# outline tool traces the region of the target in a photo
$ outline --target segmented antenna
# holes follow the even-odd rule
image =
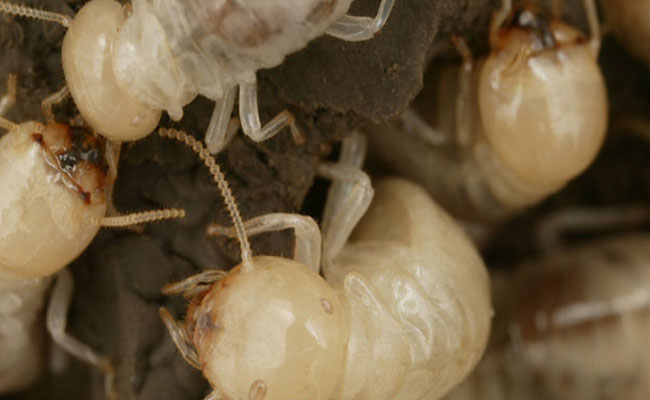
[[[71,17],[61,14],[16,4],[11,3],[4,1],[0,1],[0,12],[11,15],[19,16],[53,22],[60,24],[67,28],[72,20]]]
[[[179,141],[191,148],[195,152],[208,168],[219,188],[224,199],[232,220],[238,240],[239,240],[242,257],[242,263],[244,270],[252,271],[253,267],[251,260],[252,256],[250,246],[236,202],[228,183],[222,171],[214,158],[204,146],[193,137],[182,131],[174,129],[160,128],[158,132],[160,136],[174,139]]]
[[[92,218],[92,222],[103,227],[121,227],[141,224],[151,222],[169,219],[179,219],[185,217],[185,210],[181,209],[165,209],[161,210],[157,210],[147,211],[130,214],[111,217]]]

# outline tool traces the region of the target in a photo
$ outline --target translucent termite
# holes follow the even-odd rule
[[[8,93],[0,99],[0,127],[9,130],[0,140],[0,252],[0,362],[0,393],[21,389],[31,384],[40,374],[42,353],[37,321],[53,274],[60,272],[52,293],[47,316],[47,327],[54,341],[75,356],[105,371],[109,392],[112,370],[109,361],[65,333],[66,317],[72,290],[72,276],[63,269],[85,249],[102,226],[125,226],[169,218],[184,217],[184,211],[176,209],[159,210],[118,216],[106,216],[109,192],[115,176],[110,146],[105,147],[102,140],[83,128],[54,122],[51,106],[65,97],[65,90],[57,93],[42,102],[46,123],[32,121],[16,124],[1,116],[15,103],[16,89],[16,75],[11,75],[8,80]]]
[[[460,38],[454,40],[464,59],[462,66],[433,71],[435,86],[425,86],[420,98],[421,102],[407,111],[398,124],[367,127],[371,151],[401,173],[424,185],[435,199],[457,216],[476,221],[497,220],[538,202],[560,188],[590,165],[602,145],[607,125],[608,108],[605,85],[597,60],[600,43],[599,24],[593,0],[584,0],[592,36],[588,41],[579,31],[529,5],[513,9],[510,0],[504,0],[501,8],[493,17],[490,32],[491,54],[474,68],[470,50]]]
[[[164,287],[164,294],[182,294],[190,300],[184,323],[175,321],[166,309],[161,308],[161,315],[178,349],[189,364],[202,371],[213,390],[205,399],[295,400],[356,399],[438,399],[465,377],[481,357],[486,343],[492,313],[487,272],[479,255],[462,230],[418,185],[399,178],[384,179],[373,189],[369,177],[358,168],[364,158],[365,142],[360,134],[355,134],[344,142],[339,163],[324,163],[318,167],[319,174],[333,180],[323,217],[322,232],[311,217],[294,214],[268,214],[241,223],[230,192],[223,193],[233,214],[234,229],[213,225],[208,227],[208,234],[238,236],[242,249],[242,263],[229,272],[210,270]],[[267,256],[252,257],[246,236],[292,228],[296,237],[294,259]],[[323,252],[323,279],[320,275],[321,245]]]
[[[492,275],[495,318],[492,336],[484,358],[467,380],[456,388],[445,400],[594,400],[611,399],[644,400],[650,395],[650,355],[647,349],[647,340],[650,335],[650,236],[646,231],[619,235],[571,248],[555,247],[541,259],[525,263],[512,275]],[[560,225],[587,226],[591,228],[602,218],[602,211],[580,210],[578,214],[558,213]],[[634,218],[650,219],[650,208],[646,207],[626,210]]]
[[[368,40],[382,28],[391,11],[394,0],[382,0],[375,18],[346,15],[352,0],[271,0],[262,2],[253,0],[134,0],[125,8],[115,0],[90,0],[73,19],[1,1],[0,10],[7,13],[57,21],[68,27],[62,50],[62,61],[67,84],[83,117],[94,130],[112,140],[124,141],[142,138],[154,130],[164,109],[174,121],[183,116],[182,108],[199,94],[215,101],[216,105],[205,137],[210,150],[215,153],[225,146],[236,130],[232,129],[231,116],[237,91],[239,91],[239,114],[244,133],[255,141],[266,140],[288,126],[297,142],[304,140],[291,115],[286,109],[262,127],[258,113],[256,81],[256,70],[278,66],[287,55],[301,49],[314,38],[326,34],[350,41]]]
[[[614,34],[625,46],[629,51],[650,66],[650,1],[646,0],[602,0],[601,3],[604,9],[606,17],[606,22]]]

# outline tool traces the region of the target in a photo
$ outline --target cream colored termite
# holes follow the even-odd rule
[[[0,252],[0,365],[0,394],[26,387],[37,378],[41,365],[41,352],[37,321],[52,275],[59,272],[52,294],[47,316],[47,328],[55,342],[75,356],[105,371],[109,391],[112,372],[110,362],[65,333],[66,315],[72,289],[71,275],[63,269],[86,248],[101,226],[118,227],[171,218],[184,217],[184,211],[175,209],[160,210],[117,216],[106,216],[109,187],[113,184],[115,172],[106,158],[111,158],[110,146],[105,151],[101,140],[82,128],[55,123],[51,106],[65,97],[65,89],[42,101],[46,124],[33,121],[16,124],[2,117],[16,99],[16,75],[8,77],[8,93],[0,101],[0,127],[9,130],[0,140]]]
[[[182,108],[199,94],[214,100],[216,104],[206,135],[209,150],[214,153],[222,149],[236,131],[231,116],[237,91],[239,91],[239,116],[244,133],[255,141],[266,140],[288,126],[297,142],[304,140],[290,113],[285,109],[263,127],[259,118],[257,102],[256,70],[278,66],[287,55],[301,49],[314,38],[326,34],[348,41],[368,40],[381,29],[391,12],[394,0],[381,0],[375,18],[346,15],[352,0],[223,0],[133,0],[126,9],[115,0],[90,0],[73,19],[1,1],[0,12],[56,21],[68,27],[62,50],[63,66],[68,86],[82,115],[94,130],[112,140],[122,141],[142,138],[153,131],[164,109],[176,121],[182,117]]]
[[[496,314],[489,346],[483,359],[468,379],[447,396],[445,400],[596,400],[609,399],[646,400],[650,394],[650,351],[646,348],[650,333],[650,235],[646,232],[626,233],[568,249],[559,239],[559,233],[571,229],[584,231],[632,224],[650,220],[650,206],[632,207],[592,210],[588,209],[568,210],[555,214],[544,223],[540,240],[546,251],[541,259],[525,263],[515,273],[492,275],[493,292]]]
[[[161,308],[161,315],[182,355],[194,367],[201,370],[214,389],[205,399],[296,400],[354,399],[361,400],[396,399],[438,399],[465,377],[478,361],[484,349],[492,313],[487,272],[479,255],[464,233],[421,187],[402,179],[392,178],[381,180],[374,191],[367,175],[359,169],[366,148],[362,135],[355,134],[344,142],[339,163],[323,163],[318,170],[321,175],[334,180],[328,199],[322,226],[323,271],[325,280],[319,274],[321,259],[321,232],[312,218],[294,214],[267,214],[242,223],[236,211],[232,214],[236,230],[212,224],[207,233],[217,235],[237,235],[244,247],[242,264],[229,272],[210,270],[164,287],[165,294],[182,294],[190,300],[184,323],[176,322],[166,309]],[[254,234],[293,228],[296,237],[294,259],[250,255],[246,234]],[[232,193],[226,192],[223,196],[232,203]]]
[[[601,40],[594,0],[584,0],[592,36],[588,39],[574,28],[531,7],[513,9],[510,0],[504,0],[501,8],[493,18],[490,31],[491,54],[485,59],[474,63],[467,47],[461,39],[454,40],[465,61],[460,67],[433,70],[435,85],[425,87],[421,96],[429,102],[407,110],[398,124],[367,127],[371,151],[398,171],[425,186],[432,196],[456,215],[468,219],[482,221],[499,219],[539,201],[563,186],[591,163],[601,146],[606,131],[608,110],[605,84],[596,60]]]
[[[606,23],[613,33],[630,52],[650,66],[650,1],[646,0],[600,0],[605,12]]]

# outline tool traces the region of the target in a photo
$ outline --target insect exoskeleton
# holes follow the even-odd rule
[[[255,141],[263,141],[288,126],[297,142],[304,140],[290,113],[286,109],[265,125],[261,125],[257,104],[256,70],[278,66],[287,55],[302,48],[312,39],[325,34],[352,41],[367,40],[380,30],[391,11],[394,0],[381,0],[378,13],[374,18],[345,15],[353,0],[277,0],[261,2],[253,0],[237,1],[190,0],[134,0],[125,8],[115,0],[90,0],[73,19],[0,1],[0,11],[60,22],[69,28],[63,43],[62,55],[64,72],[72,95],[83,116],[95,131],[113,140],[136,140],[153,132],[164,109],[176,121],[183,116],[183,107],[199,94],[214,100],[216,104],[206,137],[210,150],[214,153],[224,147],[236,131],[236,121],[231,119],[236,94],[239,89],[239,113],[243,131]]]
[[[438,399],[466,376],[478,361],[485,347],[492,314],[487,273],[480,257],[462,229],[417,185],[399,178],[383,179],[373,191],[369,177],[359,169],[366,148],[362,136],[355,134],[344,142],[339,163],[320,164],[319,175],[335,180],[329,193],[321,231],[311,218],[294,214],[267,214],[242,223],[233,212],[235,230],[211,224],[208,234],[238,236],[242,245],[243,263],[230,272],[209,270],[163,288],[165,294],[182,294],[191,299],[184,323],[178,323],[163,307],[161,315],[182,355],[192,365],[203,372],[214,390],[206,399],[311,399]],[[246,235],[293,228],[296,236],[294,260],[268,256],[251,257]],[[320,275],[321,244],[323,251],[323,279]],[[233,204],[232,195],[226,192],[225,197]]]
[[[605,12],[606,22],[614,34],[626,47],[630,52],[650,66],[650,26],[648,18],[650,14],[650,1],[646,0],[602,0],[601,3]]]
[[[504,0],[503,5],[493,18],[490,37],[491,53],[474,68],[470,51],[461,39],[454,40],[465,61],[460,68],[432,70],[434,83],[426,85],[419,103],[405,113],[400,124],[391,126],[373,126],[368,128],[372,149],[401,172],[412,177],[429,189],[433,196],[460,217],[482,220],[497,219],[537,202],[560,188],[590,165],[600,148],[606,132],[608,109],[604,80],[596,61],[600,42],[598,23],[593,0],[584,0],[593,36],[588,40],[577,30],[531,6],[511,9],[510,1]],[[449,84],[457,79],[458,85]]]
[[[5,188],[0,195],[0,276],[41,277],[50,275],[68,264],[84,250],[96,234],[101,225],[91,221],[101,219],[106,211],[105,187],[107,167],[104,161],[104,150],[100,140],[82,128],[53,123],[45,125],[35,122],[28,122],[19,125],[0,139],[0,185]]]
[[[637,231],[595,241],[569,249],[557,249],[541,258],[524,263],[514,274],[493,276],[491,281],[501,283],[493,286],[496,312],[491,341],[484,358],[470,377],[448,396],[448,400],[573,399],[595,400],[602,399],[645,400],[650,392],[650,360],[646,348],[647,338],[650,333],[650,235]],[[592,229],[603,211],[582,213],[589,218],[580,223]],[[633,211],[636,216],[647,220],[650,216],[650,210],[647,206]],[[563,219],[573,225],[580,211]]]

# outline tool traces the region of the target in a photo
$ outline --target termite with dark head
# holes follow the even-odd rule
[[[203,373],[214,390],[205,399],[298,400],[354,399],[361,400],[392,399],[438,399],[464,378],[479,360],[485,345],[491,317],[488,277],[480,256],[464,233],[444,211],[434,203],[424,190],[411,182],[395,178],[382,180],[374,190],[367,175],[359,169],[365,153],[365,143],[362,136],[355,134],[344,142],[339,163],[322,163],[317,170],[321,175],[334,181],[329,193],[321,231],[311,217],[293,214],[267,214],[242,223],[226,183],[210,161],[233,217],[234,229],[213,225],[207,229],[210,234],[238,236],[242,250],[242,263],[229,272],[209,270],[163,288],[165,294],[182,294],[190,300],[184,323],[175,321],[165,308],[160,314],[185,360]],[[292,228],[296,237],[294,259],[267,256],[252,257],[246,236]],[[170,132],[181,140],[189,141],[184,133]],[[210,155],[190,138],[192,145],[205,155]],[[323,279],[320,275],[321,245],[323,252]]]
[[[65,97],[65,91],[59,92],[42,102],[47,123],[31,121],[17,124],[1,117],[15,101],[16,89],[16,75],[8,78],[8,93],[0,101],[0,127],[9,130],[0,140],[0,262],[0,372],[0,393],[26,387],[39,375],[41,355],[36,322],[52,275],[59,272],[48,311],[48,329],[53,339],[67,351],[105,371],[109,382],[111,377],[110,362],[65,333],[66,315],[72,289],[71,275],[64,268],[86,248],[102,226],[120,227],[158,220],[184,217],[184,211],[175,209],[160,210],[117,216],[106,217],[108,198],[115,174],[110,146],[104,146],[103,140],[84,129],[54,122],[51,106]]]
[[[647,344],[650,333],[650,235],[646,232],[627,233],[570,248],[557,239],[560,232],[570,230],[592,231],[596,228],[650,220],[650,206],[641,207],[565,210],[550,217],[542,226],[541,243],[545,243],[546,255],[540,259],[524,263],[515,273],[492,275],[496,314],[491,340],[483,360],[468,379],[449,395],[446,400],[598,400],[609,399],[646,400],[650,394],[650,355]]]
[[[278,66],[287,55],[301,49],[314,38],[326,34],[350,41],[368,40],[382,28],[391,11],[394,0],[381,0],[378,13],[374,18],[346,15],[352,0],[271,0],[262,2],[255,0],[133,0],[126,9],[115,0],[92,0],[81,9],[74,19],[1,1],[0,11],[59,22],[69,28],[64,40],[62,54],[64,73],[73,98],[83,117],[94,130],[112,140],[124,141],[142,138],[153,131],[164,109],[176,121],[183,116],[182,108],[199,94],[214,100],[216,104],[205,138],[213,154],[225,146],[234,132],[231,116],[237,91],[239,91],[239,115],[244,133],[256,142],[270,138],[288,125],[296,141],[304,140],[291,115],[286,109],[262,127],[258,113],[256,81],[256,70]]]
[[[464,59],[463,66],[434,71],[436,86],[425,87],[421,98],[433,99],[407,111],[398,124],[367,127],[372,150],[399,171],[424,185],[434,197],[459,217],[476,220],[496,220],[534,204],[560,188],[590,165],[602,145],[607,125],[608,108],[604,81],[597,63],[600,40],[599,25],[593,0],[584,0],[592,36],[588,40],[577,30],[529,5],[513,9],[510,0],[504,0],[501,8],[493,17],[490,33],[491,54],[485,59],[478,60],[476,69],[467,45],[458,38],[455,42]]]

